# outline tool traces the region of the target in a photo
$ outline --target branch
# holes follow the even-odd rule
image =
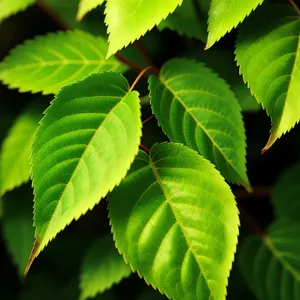
[[[300,10],[297,5],[294,1],[295,0],[288,0],[289,2],[295,10],[296,11],[299,16],[300,14]]]

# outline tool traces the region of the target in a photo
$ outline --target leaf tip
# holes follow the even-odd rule
[[[266,151],[270,149],[272,145],[276,142],[277,138],[276,134],[273,132],[271,132],[271,134],[267,143],[261,151],[261,155],[263,155]]]
[[[37,238],[34,242],[33,247],[28,260],[27,264],[25,268],[24,275],[25,278],[28,273],[34,260],[37,256],[39,251],[38,252],[40,244],[40,243]]]

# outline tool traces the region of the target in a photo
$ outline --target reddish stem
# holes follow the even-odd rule
[[[149,155],[150,153],[150,149],[147,147],[141,144],[140,144],[139,148],[143,150]]]
[[[153,65],[151,60],[150,56],[144,46],[141,40],[137,40],[134,44],[137,49],[140,53],[143,58],[144,58],[145,62],[149,65]]]
[[[295,0],[288,0],[289,2],[296,11],[299,16],[300,14],[300,10],[297,5],[294,1]]]
[[[142,72],[144,70],[138,66],[134,63],[125,58],[118,53],[117,52],[114,56],[121,62],[126,65],[130,67],[132,69],[138,72]]]
[[[157,75],[156,72],[156,68],[152,67],[154,66],[149,66],[145,68],[139,73],[139,74],[131,86],[129,91],[132,91],[135,87],[136,85],[142,77],[146,72],[151,71],[155,74]]]
[[[154,118],[155,116],[153,113],[151,116],[145,119],[142,123],[143,124],[145,124]]]

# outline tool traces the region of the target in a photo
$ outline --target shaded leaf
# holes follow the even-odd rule
[[[300,50],[299,34],[300,28],[300,19],[291,6],[283,5],[273,5],[265,5],[264,8],[257,11],[242,24],[237,41],[236,52],[236,58],[244,79],[249,85],[252,92],[271,118],[272,124],[271,135],[263,151],[269,149],[275,141],[292,128],[300,120],[300,104],[299,100],[300,88],[299,82],[300,78],[299,66],[300,62],[299,56]],[[252,30],[255,26],[256,30]]]
[[[290,221],[280,221],[275,223],[270,227],[269,232],[263,239],[257,236],[250,236],[242,243],[238,257],[239,263],[247,283],[258,298],[262,300],[289,299],[299,299],[300,295],[300,246],[299,239],[300,223],[298,220],[294,222]]]
[[[12,259],[18,270],[20,276],[23,276],[25,268],[32,246],[34,239],[34,229],[32,223],[32,204],[33,202],[32,189],[27,187],[23,187],[5,196],[1,201],[3,201],[3,215],[2,219],[3,233],[7,248],[11,255]]]
[[[217,73],[224,79],[225,79],[230,86],[232,90],[235,94],[238,100],[243,112],[252,112],[257,111],[261,108],[259,104],[251,93],[250,90],[244,82],[242,77],[239,73],[238,67],[236,65],[234,61],[234,55],[231,50],[219,49],[215,47],[211,49],[206,50],[199,48],[194,49],[186,54],[187,57],[194,58],[205,63],[208,67],[213,69]]]
[[[138,39],[148,31],[152,29],[156,25],[157,25],[171,13],[175,10],[178,5],[181,5],[183,0],[154,0],[150,1],[144,0],[134,0],[130,1],[116,0],[109,0],[106,5],[105,15],[106,14],[105,22],[108,26],[109,40],[109,46],[107,58],[129,44]]]
[[[0,156],[0,195],[2,195],[8,191],[13,189],[28,181],[30,178],[30,166],[29,161],[30,149],[33,139],[34,134],[38,126],[39,121],[42,117],[42,107],[38,107],[37,105],[31,105],[28,109],[23,112],[16,120],[9,132],[2,145]]]
[[[151,150],[149,156],[144,152],[140,151],[125,179],[121,183],[109,196],[109,213],[117,248],[122,253],[133,269],[149,283],[172,299],[225,299],[227,281],[236,248],[239,222],[237,209],[233,194],[221,175],[215,169],[212,164],[192,150],[179,144],[170,143],[156,144]]]
[[[128,277],[131,273],[131,269],[124,261],[123,257],[118,252],[115,246],[111,235],[99,238],[94,241],[84,258],[81,270],[80,282],[81,292],[80,299],[92,298],[98,294],[103,292],[108,289],[114,284],[119,283],[124,278]]]
[[[198,12],[195,8],[194,4],[194,0],[185,0],[181,6],[177,8],[174,12],[158,25],[158,29],[162,30],[166,28],[177,31],[181,35],[187,35],[188,37],[201,39],[200,40],[205,43],[206,42],[207,32],[207,27],[206,23],[207,21],[205,16],[199,16]],[[202,0],[196,0],[200,3]]]
[[[36,0],[12,0],[14,1],[8,0],[1,0],[0,3],[0,23],[6,18],[19,12],[25,10],[28,6],[32,5],[35,1]]]
[[[33,40],[29,40],[23,45],[19,46],[12,51],[0,65],[0,79],[11,88],[19,88],[20,93],[30,91],[34,93],[39,92],[46,94],[56,93],[61,87],[77,80],[81,79],[90,74],[105,70],[106,71],[123,71],[127,68],[113,57],[107,60],[104,58],[107,51],[107,43],[102,37],[94,37],[86,33],[79,31],[67,32],[51,33],[46,36],[41,36]]]
[[[89,12],[102,4],[103,4],[104,0],[81,0],[79,4],[79,6],[76,19],[79,20],[80,20]]]
[[[168,136],[171,141],[183,143],[195,150],[200,152],[203,156],[215,164],[225,178],[232,182],[243,185],[249,189],[250,187],[246,172],[245,157],[246,149],[244,126],[238,102],[227,84],[212,71],[203,65],[192,60],[182,59],[174,59],[169,61],[162,67],[159,77],[151,76],[149,80],[150,98],[153,111],[157,118],[163,130]]]
[[[34,214],[34,221],[36,228],[35,235],[37,239],[28,267],[32,261],[48,243],[51,240],[73,220],[84,214],[96,204],[124,178],[138,150],[141,133],[140,106],[137,92],[129,92],[129,86],[127,81],[121,74],[109,72],[103,72],[98,74],[94,74],[81,81],[65,87],[61,90],[45,113],[37,132],[32,148],[32,172],[35,197]]]
[[[300,163],[296,163],[281,173],[279,178],[274,186],[272,190],[272,197],[271,197],[274,207],[275,213],[278,218],[284,218],[298,220],[300,213],[300,203],[299,199],[300,191],[299,179],[300,173]]]
[[[234,28],[248,16],[258,5],[262,4],[264,0],[252,0],[248,1],[240,0],[212,0],[209,12],[208,27],[208,35],[206,48],[209,48],[223,36]],[[252,28],[258,28],[256,26]]]

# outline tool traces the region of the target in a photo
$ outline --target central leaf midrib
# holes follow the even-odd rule
[[[47,235],[51,222],[52,222],[57,210],[58,204],[63,196],[73,177],[85,154],[90,145],[93,141],[93,140],[107,118],[114,110],[126,97],[128,94],[129,93],[124,91],[125,95],[122,97],[120,97],[121,100],[115,104],[109,112],[95,131],[95,132],[91,138],[85,149],[82,154],[73,172],[72,173],[68,182],[65,186],[65,187],[60,197],[57,202],[57,204],[50,219],[48,223],[47,228],[43,236],[39,242],[40,242],[41,245],[43,240]]]
[[[190,116],[194,119],[195,123],[199,125],[208,137],[212,143],[218,150],[221,154],[225,160],[227,164],[229,164],[236,173],[242,180],[243,184],[244,183],[244,179],[240,176],[234,165],[232,164],[231,159],[230,161],[224,153],[223,153],[218,145],[209,134],[205,128],[196,118],[185,104],[180,98],[174,90],[164,81],[162,77],[160,77],[160,78],[162,82],[166,87],[174,96],[184,108]]]
[[[191,244],[187,234],[182,223],[181,222],[179,217],[177,216],[175,208],[174,208],[169,196],[163,185],[162,181],[157,171],[156,170],[155,164],[152,160],[151,154],[150,152],[149,159],[149,163],[152,170],[155,176],[157,181],[159,184],[167,202],[169,205],[179,226],[180,227],[183,234],[187,243],[188,248],[191,252],[194,257],[196,262],[197,262],[200,272],[203,276],[205,280],[207,286],[211,294],[213,297],[213,293],[206,277],[197,259],[194,249],[190,246]]]

